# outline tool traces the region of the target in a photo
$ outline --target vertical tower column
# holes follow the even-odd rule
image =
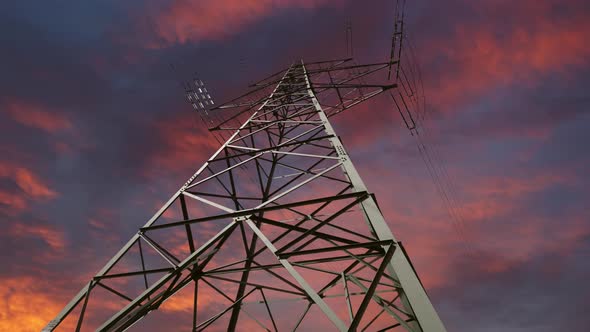
[[[447,331],[433,306],[425,290],[403,250],[395,250],[387,269],[392,276],[398,278],[403,290],[399,291],[403,302],[408,310],[416,315],[418,323],[415,327],[417,331],[432,332]],[[322,108],[315,95],[305,65],[302,60],[301,65],[304,72],[308,93],[324,125],[326,133],[331,136],[329,140],[336,151],[342,162],[342,169],[351,182],[355,192],[368,191],[367,188],[349,157],[343,145]],[[365,214],[367,223],[379,240],[393,240],[397,246],[397,241],[388,226],[372,194],[369,198],[360,203]]]

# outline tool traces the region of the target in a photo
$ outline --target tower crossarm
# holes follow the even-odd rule
[[[397,63],[397,60],[385,62],[362,64],[357,64],[351,59],[321,61],[306,65],[307,72],[293,71],[289,74],[290,82],[285,82],[280,74],[285,75],[287,68],[252,85],[253,90],[228,102],[212,108],[210,112],[219,114],[222,119],[209,129],[213,131],[234,131],[237,127],[237,123],[250,115],[262,105],[266,108],[283,106],[288,105],[282,97],[288,96],[291,104],[298,103],[308,105],[309,97],[305,80],[308,79],[314,94],[328,117],[333,116],[354,107],[387,91],[396,89],[398,85],[397,81],[387,80],[386,75],[390,66]],[[272,102],[268,103],[268,96],[263,95],[264,91],[282,82],[282,89],[274,94],[275,98]]]

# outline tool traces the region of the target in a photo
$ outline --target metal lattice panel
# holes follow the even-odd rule
[[[349,64],[344,60],[305,65],[297,64],[255,85],[258,93],[273,89],[268,95],[257,98],[250,94],[212,110],[235,109],[235,114],[212,129],[231,134],[211,157],[89,282],[45,330],[51,331],[75,310],[76,330],[122,331],[131,327],[187,286],[192,286],[193,305],[192,330],[250,330],[287,331],[310,330],[321,321],[339,331],[375,330],[440,331],[444,328],[403,250],[390,231],[373,196],[366,188],[329,121],[329,117],[383,92],[396,88],[398,84],[376,85],[362,82],[375,73],[388,70],[391,62],[361,66]],[[214,305],[207,305],[198,299],[213,299]],[[321,103],[316,96],[325,96]]]

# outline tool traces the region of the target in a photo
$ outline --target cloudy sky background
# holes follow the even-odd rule
[[[80,2],[63,0],[44,2],[23,0],[3,3],[0,9],[0,91],[0,309],[0,331],[39,331],[215,149],[216,143],[198,122],[177,82],[196,73],[206,82],[217,101],[226,100],[244,90],[246,85],[302,58],[308,62],[345,55],[345,21],[352,21],[355,56],[362,60],[384,60],[389,50],[393,1],[311,0],[146,0]],[[409,133],[391,105],[380,99],[335,118],[334,123],[369,189],[376,194],[394,234],[403,241],[448,331],[580,331],[590,328],[586,307],[590,296],[590,207],[589,153],[590,131],[590,46],[590,2],[579,0],[523,0],[449,1],[417,0],[408,2],[406,30],[421,66],[429,114],[427,147],[437,150],[447,169],[462,222],[459,226],[450,218]],[[173,314],[190,314],[190,307],[179,305],[168,310]]]

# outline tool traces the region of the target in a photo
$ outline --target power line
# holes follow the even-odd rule
[[[476,249],[473,242],[467,233],[463,208],[464,202],[458,197],[456,184],[449,174],[446,163],[439,150],[436,143],[431,140],[431,134],[426,126],[427,114],[423,81],[417,59],[414,53],[414,48],[408,37],[404,35],[409,52],[404,52],[408,66],[400,66],[400,76],[397,80],[403,85],[408,84],[404,91],[414,105],[417,115],[415,126],[411,126],[394,98],[397,107],[410,132],[415,138],[419,153],[435,186],[437,193],[462,244],[468,255],[474,257]],[[405,104],[400,106],[405,108],[408,115],[412,114]],[[403,96],[400,91],[401,100],[404,101]],[[402,62],[401,56],[398,61]]]

